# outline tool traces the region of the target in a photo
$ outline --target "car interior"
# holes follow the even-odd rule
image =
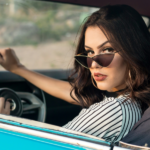
[[[3,71],[5,72],[1,72],[0,87],[0,91],[1,89],[0,95],[5,97],[6,94],[10,99],[13,99],[16,103],[17,99],[17,98],[13,96],[10,92],[10,90],[13,90],[13,92],[17,93],[21,101],[23,109],[21,113],[21,114],[14,113],[14,111],[11,111],[11,115],[18,116],[29,119],[36,120],[47,123],[52,124],[59,126],[62,126],[77,115],[81,109],[81,107],[76,105],[73,105],[62,100],[52,96],[42,91],[27,81],[20,77],[14,74],[9,73],[11,72],[7,72]],[[59,70],[54,70],[52,71],[36,71],[38,72],[51,77],[56,77],[57,75],[57,79],[63,80],[67,80],[67,71]],[[41,105],[36,107],[30,107],[34,105],[32,102],[33,97],[30,97],[26,95],[31,94],[35,96],[45,105],[41,109]],[[42,113],[41,119],[37,118],[39,117],[39,113]],[[16,105],[16,109],[19,109],[20,105]],[[22,95],[20,94],[23,93]]]
[[[30,69],[47,76],[61,80],[67,81],[72,71],[73,54],[77,41],[79,30],[85,18],[101,6],[108,4],[108,2],[100,1],[89,1],[81,0],[83,1],[63,0],[56,1],[48,0],[31,0],[11,0],[13,1],[3,0],[0,3],[0,35],[1,33],[0,42],[1,48],[10,47],[15,50],[21,61],[23,63]],[[0,97],[4,97],[10,100],[11,104],[11,115],[47,123],[52,125],[63,126],[74,118],[83,109],[79,106],[68,103],[60,99],[46,93],[30,83],[23,78],[10,72],[6,71],[0,66]],[[146,5],[144,10],[139,8],[139,11],[142,15],[144,20],[150,30],[150,10]],[[135,4],[128,1],[131,6]],[[137,0],[136,5],[138,6],[139,2]],[[64,22],[61,27],[60,22]]]

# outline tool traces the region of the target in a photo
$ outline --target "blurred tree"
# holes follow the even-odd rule
[[[33,9],[37,11],[44,11],[42,10],[46,11],[51,9],[52,10],[54,9],[55,10],[59,8],[60,6],[61,8],[61,4],[58,3],[48,2],[33,0],[32,1],[30,0],[10,0],[14,2],[12,3],[16,3],[14,4],[18,6],[18,7],[23,9],[25,13],[26,12],[27,13],[29,9]]]

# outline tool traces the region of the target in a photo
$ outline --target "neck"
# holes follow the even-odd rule
[[[115,92],[124,90],[126,87],[126,85],[124,83],[123,85],[116,87],[110,90],[106,90],[109,92]]]

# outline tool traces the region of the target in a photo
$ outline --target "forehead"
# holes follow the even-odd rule
[[[102,31],[98,26],[91,26],[87,28],[85,34],[85,45],[89,46],[93,46],[91,47],[99,45],[107,41],[108,40],[105,35]]]

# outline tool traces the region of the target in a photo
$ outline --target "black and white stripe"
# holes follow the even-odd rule
[[[140,106],[136,103],[132,103],[130,99],[123,103],[122,103],[126,98],[126,96],[120,96],[116,98],[112,97],[105,97],[103,101],[92,105],[89,108],[85,109],[87,108],[82,109],[78,116],[74,118],[74,119],[64,126],[62,127],[69,129],[81,132],[95,136],[102,138],[109,142],[116,142],[120,140],[131,130],[133,126],[141,117],[141,111]]]

